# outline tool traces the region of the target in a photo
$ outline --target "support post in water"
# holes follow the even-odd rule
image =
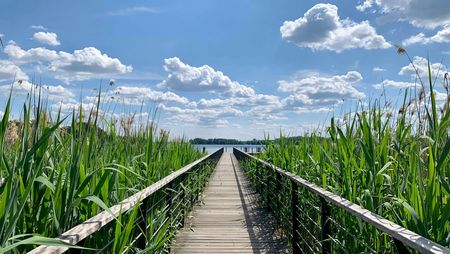
[[[320,197],[321,209],[321,238],[322,254],[327,254],[331,253],[331,225],[329,220],[330,214],[330,206],[323,197]]]
[[[298,212],[298,208],[297,210],[298,204],[298,185],[295,181],[291,180],[291,205],[292,213],[291,211],[292,216],[291,221],[292,219],[292,240],[293,254],[300,254],[301,252],[299,244],[299,229]]]

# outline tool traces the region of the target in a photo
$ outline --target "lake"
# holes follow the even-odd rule
[[[223,145],[201,144],[196,144],[194,145],[199,151],[203,151],[204,148],[206,152],[210,153],[214,152],[223,147],[225,152],[232,152],[232,151],[234,147],[242,151],[250,153],[253,153],[261,151],[263,149],[261,145],[252,145],[232,144]]]

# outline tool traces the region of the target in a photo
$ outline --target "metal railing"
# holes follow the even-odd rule
[[[233,153],[241,164],[247,176],[252,184],[260,194],[265,204],[276,218],[282,233],[288,236],[294,254],[301,253],[415,253],[450,253],[450,250],[393,222],[382,217],[350,201],[324,189],[293,174],[235,148]],[[246,163],[253,163],[247,166]]]
[[[218,161],[223,153],[223,147],[215,152],[185,166],[116,205],[110,208],[110,211],[104,211],[63,233],[56,238],[68,243],[92,249],[88,253],[112,253],[117,251],[117,238],[126,237],[132,239],[122,252],[126,252],[133,248],[136,252],[150,253],[167,252],[170,244],[169,240],[173,237],[176,231],[183,226],[187,215],[196,203]],[[51,246],[40,246],[32,250],[28,254],[47,253],[63,253],[67,251],[74,253],[80,253],[79,249]],[[120,225],[124,227],[128,222],[127,220],[135,218],[132,222],[133,227],[130,233],[123,229],[118,235],[117,224],[121,221]],[[134,209],[139,209],[135,217],[131,216]]]

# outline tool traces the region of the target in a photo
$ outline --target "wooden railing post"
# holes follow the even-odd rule
[[[322,254],[327,254],[331,253],[331,225],[329,220],[330,214],[330,206],[325,200],[323,197],[320,197],[321,209],[321,238]]]
[[[298,210],[298,186],[296,182],[292,180],[291,181],[291,206],[292,212],[291,210],[292,218],[291,217],[292,225],[292,240],[293,254],[300,254],[301,252],[299,244],[299,231]]]
[[[145,249],[146,248],[147,238],[147,217],[148,219],[147,211],[148,207],[147,206],[147,199],[144,199],[140,205],[139,207],[139,211],[141,219],[140,224],[139,222],[139,227],[142,231],[142,235],[137,241],[137,247],[141,249]]]
[[[182,187],[181,185],[182,190],[181,199],[181,227],[184,227],[185,223],[185,219],[187,211],[186,212],[187,208],[186,203],[188,202],[186,196],[187,181],[185,180],[187,179],[186,174],[185,174],[181,176],[181,181]]]
[[[270,203],[270,187],[271,169],[267,166],[263,165],[263,166],[266,170],[266,201],[268,209],[271,210]]]
[[[396,239],[394,239],[394,243],[397,250],[397,253],[402,254],[410,254],[411,252],[407,249],[403,243]]]
[[[192,207],[194,206],[196,201],[195,198],[195,178],[196,176],[195,171],[189,173],[189,179],[190,197],[190,206]]]
[[[281,174],[277,171],[275,171],[276,177],[276,191],[275,189],[276,195],[276,210],[278,214],[277,215],[277,220],[281,225],[282,218],[281,217],[282,212],[282,208],[281,206],[282,204],[280,198],[281,200],[281,194],[280,196],[282,186],[281,185]]]
[[[169,232],[173,232],[174,229],[172,224],[173,222],[173,214],[171,210],[173,206],[173,192],[174,180],[173,180],[166,185],[166,189],[167,209],[166,214],[168,214],[168,224],[169,222],[168,230]],[[169,247],[168,248],[169,254],[171,250],[169,245]]]
[[[196,174],[197,183],[196,181],[195,196],[195,201],[198,201],[199,199],[201,184],[202,179],[201,178],[201,172],[200,172],[202,168],[203,167],[199,167],[199,168],[196,172],[197,176]]]
[[[258,185],[257,186],[258,188],[258,192],[262,195],[264,194],[264,182],[262,178],[264,174],[263,173],[261,168],[259,166],[257,169],[257,181]]]
[[[173,206],[173,181],[172,181],[167,185],[166,189],[167,201],[167,208],[168,218],[170,231],[172,231],[173,227],[172,228],[173,218],[173,214],[171,210]]]

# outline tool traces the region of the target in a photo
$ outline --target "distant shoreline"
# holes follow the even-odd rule
[[[266,141],[262,140],[258,140],[254,139],[249,141],[242,141],[234,139],[230,139],[218,138],[210,139],[194,138],[196,139],[191,139],[190,142],[191,144],[200,145],[261,145]]]
[[[269,141],[271,142],[278,143],[280,142],[280,138],[264,140],[260,140],[254,139],[252,140],[242,141],[234,139],[218,138],[202,139],[204,138],[196,138],[189,140],[190,143],[196,145],[261,145],[265,144]],[[301,136],[295,136],[291,137],[284,137],[283,139],[287,140],[288,141],[300,142],[305,137]]]

